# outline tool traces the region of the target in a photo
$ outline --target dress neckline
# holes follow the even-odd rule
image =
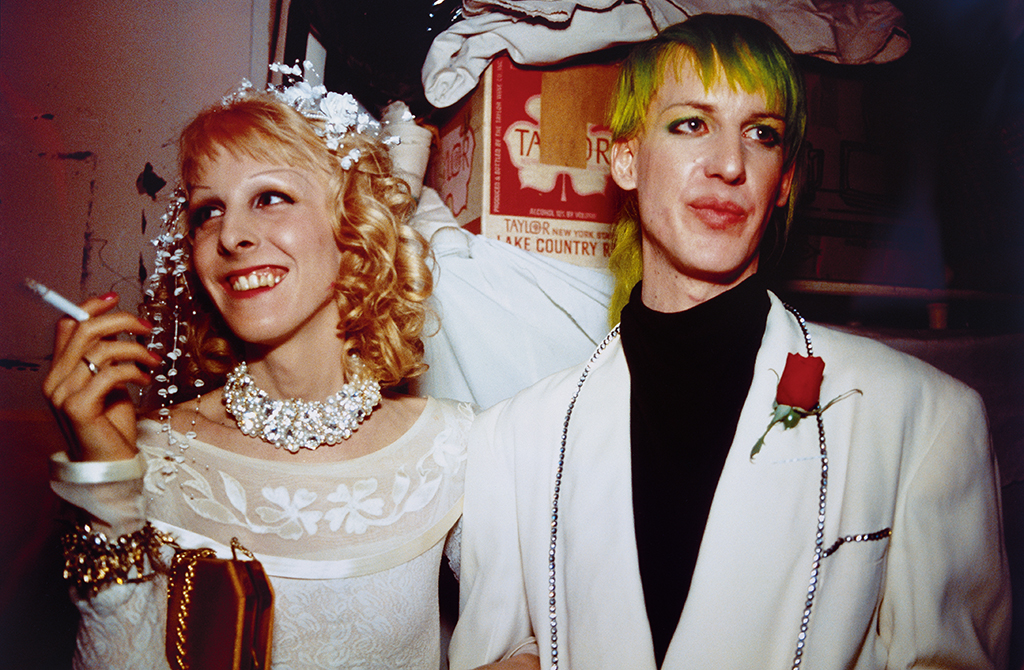
[[[349,469],[389,455],[407,445],[415,442],[415,436],[421,432],[431,417],[438,414],[438,400],[431,396],[426,396],[426,402],[420,414],[404,433],[392,442],[375,451],[348,459],[334,461],[302,462],[293,462],[286,460],[270,460],[230,450],[199,438],[187,438],[184,433],[172,428],[168,431],[177,440],[191,445],[183,452],[186,457],[197,447],[202,451],[219,458],[231,460],[237,459],[252,465],[299,472],[308,472],[309,468],[328,469]],[[145,417],[139,420],[139,424],[152,424],[152,431],[157,440],[165,439],[166,432],[161,429],[164,424],[156,419]],[[178,452],[177,446],[165,445],[166,450]],[[328,450],[336,445],[320,447]]]

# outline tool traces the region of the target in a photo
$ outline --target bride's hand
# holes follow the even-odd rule
[[[80,305],[92,317],[81,323],[65,316],[57,324],[52,366],[43,384],[43,391],[71,442],[69,456],[72,460],[109,461],[133,458],[137,453],[135,408],[127,387],[129,383],[147,385],[151,377],[140,368],[153,369],[161,360],[137,342],[117,339],[118,334],[148,335],[153,327],[143,320],[122,311],[113,311],[118,303],[118,295],[111,293],[86,301]]]

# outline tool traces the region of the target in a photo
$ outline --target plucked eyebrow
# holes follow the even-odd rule
[[[773,120],[783,124],[785,124],[785,119],[783,115],[776,113],[767,112],[753,115],[749,120],[756,121]]]
[[[304,181],[309,181],[304,172],[295,168],[287,167],[275,167],[252,174],[249,178],[264,176],[270,174],[283,173],[294,174]]]
[[[677,108],[682,108],[698,110],[708,114],[715,114],[718,110],[716,105],[711,104],[699,101],[690,101],[673,103],[664,108],[663,113],[673,111]],[[785,124],[785,119],[782,114],[771,112],[759,112],[748,117],[747,121],[758,121],[773,120]]]
[[[286,167],[275,167],[255,173],[246,178],[247,180],[268,175],[273,175],[279,173],[285,173],[294,175],[304,182],[308,185],[313,185],[310,179],[301,171],[294,168]],[[190,194],[195,191],[203,189],[212,190],[211,186],[202,183],[198,183],[189,186],[187,190]]]

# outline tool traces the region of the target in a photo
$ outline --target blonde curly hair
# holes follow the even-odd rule
[[[323,123],[307,118],[287,104],[265,92],[251,91],[200,112],[182,132],[179,142],[179,164],[186,197],[205,167],[223,150],[262,161],[277,162],[327,175],[328,202],[334,213],[334,236],[343,259],[335,285],[335,301],[339,309],[339,337],[343,339],[342,365],[347,376],[353,372],[350,354],[358,355],[364,373],[378,380],[385,389],[424,372],[422,334],[433,281],[428,265],[429,251],[426,241],[406,223],[417,205],[405,182],[394,176],[386,145],[371,137],[351,132],[332,150],[317,133]],[[190,389],[195,379],[221,385],[226,374],[242,360],[244,343],[229,330],[198,278],[190,261],[184,274],[193,305],[183,310],[170,273],[143,307],[143,313],[156,322],[177,318],[184,337],[166,332],[168,352],[179,346],[191,361],[179,372],[178,386]],[[182,235],[186,258],[192,255],[187,203],[178,214],[173,228]],[[361,156],[346,169],[341,162],[355,148]]]

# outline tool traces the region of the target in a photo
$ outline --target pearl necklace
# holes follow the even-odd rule
[[[259,388],[248,372],[246,363],[242,362],[228,375],[223,390],[223,400],[228,413],[232,415],[243,434],[256,437],[294,453],[303,448],[314,450],[321,445],[332,445],[349,438],[358,427],[381,402],[380,384],[375,380],[358,377],[343,385],[342,389],[324,401],[306,401],[299,399],[276,400],[270,398],[266,391]]]

